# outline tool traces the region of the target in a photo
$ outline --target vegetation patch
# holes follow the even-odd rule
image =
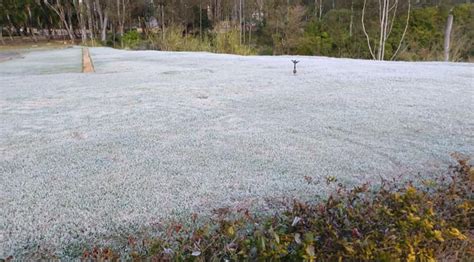
[[[236,214],[224,209],[216,210],[217,216],[206,225],[197,227],[187,227],[177,223],[170,223],[164,230],[160,237],[149,239],[129,238],[125,254],[109,248],[96,247],[83,253],[83,259],[104,260],[117,260],[121,257],[134,260],[171,261],[240,261],[244,260],[329,261],[433,261],[437,260],[462,261],[470,261],[474,258],[473,231],[474,200],[473,195],[474,169],[466,157],[455,155],[459,164],[450,168],[449,173],[435,180],[425,181],[416,185],[412,183],[402,184],[391,181],[384,180],[376,190],[370,189],[368,184],[349,189],[339,183],[338,190],[324,202],[312,203],[304,203],[296,201],[287,207],[287,211],[264,217],[242,210]],[[196,216],[192,216],[192,221],[196,221]],[[334,183],[329,179],[326,183]],[[308,183],[314,182],[308,179]]]

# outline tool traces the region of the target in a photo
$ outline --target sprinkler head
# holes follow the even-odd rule
[[[298,62],[299,64],[299,61],[297,60],[290,60],[293,62],[294,66],[293,74],[296,74],[297,73],[296,66]]]

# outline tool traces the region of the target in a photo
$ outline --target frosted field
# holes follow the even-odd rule
[[[443,173],[452,161],[449,155],[455,151],[474,156],[474,64],[381,62],[313,57],[299,57],[298,74],[293,77],[291,57],[246,57],[200,53],[173,53],[146,51],[125,51],[102,48],[91,49],[96,74],[81,74],[81,49],[73,48],[22,54],[23,58],[0,63],[0,258],[10,255],[21,256],[39,247],[55,251],[62,256],[80,254],[84,243],[106,243],[119,232],[125,232],[123,236],[167,218],[184,217],[193,212],[206,214],[215,207],[249,207],[265,211],[270,200],[286,196],[304,199],[316,195],[323,197],[330,189],[324,181],[327,176],[336,176],[340,182],[352,185],[369,181],[377,183],[381,177],[400,177],[411,180],[420,171],[422,175]],[[310,176],[321,184],[309,186],[303,176]]]

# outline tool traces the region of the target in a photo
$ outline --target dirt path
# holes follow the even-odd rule
[[[83,56],[82,59],[83,73],[92,73],[94,72],[94,68],[92,60],[90,56],[89,49],[87,48],[83,48],[83,53],[82,51]]]

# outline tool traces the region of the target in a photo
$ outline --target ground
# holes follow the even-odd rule
[[[96,74],[81,74],[81,48],[75,47],[37,52],[21,52],[12,59],[0,63],[0,210],[0,258],[12,255],[19,257],[39,246],[66,255],[81,251],[81,243],[105,243],[118,232],[126,234],[155,224],[165,219],[182,217],[194,212],[205,214],[217,207],[247,207],[265,211],[269,202],[285,197],[305,198],[316,195],[324,197],[330,188],[323,181],[332,176],[346,184],[377,183],[381,178],[414,179],[421,170],[421,176],[444,172],[451,162],[450,154],[455,151],[474,156],[474,65],[463,63],[427,63],[383,62],[315,57],[299,57],[298,73],[293,75],[292,57],[247,57],[201,53],[184,53],[116,50],[108,48],[91,48]],[[305,176],[322,183],[309,186]]]

